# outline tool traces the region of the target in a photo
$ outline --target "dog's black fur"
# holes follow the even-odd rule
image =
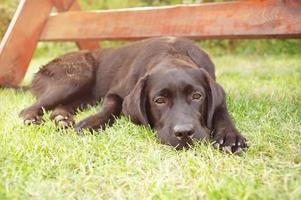
[[[214,66],[207,54],[196,46],[192,41],[183,38],[169,37],[162,37],[139,41],[119,48],[103,49],[92,51],[81,51],[67,54],[52,61],[42,68],[35,76],[30,89],[37,99],[36,103],[22,111],[20,115],[26,123],[37,124],[42,123],[42,107],[46,110],[53,110],[51,117],[55,122],[61,125],[73,125],[74,121],[72,117],[76,109],[91,105],[103,99],[102,111],[83,120],[74,126],[79,133],[82,129],[97,129],[104,128],[105,124],[112,124],[115,118],[122,113],[129,117],[134,123],[150,127],[155,130],[161,142],[180,148],[187,147],[195,140],[207,140],[211,138],[215,142],[215,146],[229,152],[238,152],[246,147],[245,138],[238,132],[229,116],[226,105],[224,92],[222,88],[215,80]]]

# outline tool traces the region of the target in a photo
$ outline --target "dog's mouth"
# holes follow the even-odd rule
[[[210,136],[209,134],[200,134],[203,132],[196,132],[195,134],[187,136],[177,137],[172,134],[167,134],[162,131],[160,132],[156,130],[155,132],[156,132],[158,140],[163,144],[171,146],[177,149],[177,150],[188,149],[194,145],[195,144],[201,142],[206,142],[209,140]]]
[[[193,142],[194,136],[189,136],[185,137],[176,137],[179,142],[182,143],[189,143],[189,144]]]
[[[179,138],[181,137],[176,137],[170,142],[164,143],[167,144],[176,148],[177,150],[188,149],[194,145],[194,143],[198,141],[198,139],[193,137],[185,137]]]
[[[178,144],[177,145],[173,145],[171,146],[175,146],[177,150],[185,149],[189,149],[191,147],[195,144],[198,143],[203,142],[205,143],[209,141],[209,135],[192,135],[194,136],[189,136],[182,138],[177,137]]]
[[[175,147],[177,150],[188,149],[192,146],[193,146],[194,141],[193,140],[189,138],[189,139],[186,140],[184,139],[179,140],[179,142]]]

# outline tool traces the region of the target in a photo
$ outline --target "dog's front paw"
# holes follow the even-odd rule
[[[63,110],[56,110],[53,112],[52,113],[50,117],[52,121],[53,120],[58,127],[60,128],[64,128],[73,127],[75,123],[75,122],[71,114],[70,113]]]
[[[61,128],[65,128],[72,127],[75,123],[74,118],[73,120],[72,116],[67,116],[59,115],[55,115],[57,116],[53,117],[53,120],[57,126]]]
[[[213,142],[214,140],[213,146],[216,148],[228,153],[238,154],[240,153],[247,148],[247,143],[246,145],[247,140],[237,131],[235,130],[231,130],[223,129],[225,130],[220,130],[215,133],[213,137]]]
[[[39,125],[43,123],[43,121],[42,117],[35,112],[31,112],[26,110],[24,110],[19,114],[19,118],[20,117],[22,118],[25,125]]]
[[[95,116],[90,116],[92,117],[89,117],[79,122],[75,125],[75,129],[77,133],[80,133],[85,129],[89,130],[91,133],[94,129],[95,130],[101,129],[101,124],[99,118]]]

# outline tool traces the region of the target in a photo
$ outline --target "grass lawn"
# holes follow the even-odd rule
[[[45,115],[46,123],[41,126],[33,126],[25,127],[18,117],[20,110],[32,103],[34,99],[29,92],[22,93],[7,89],[0,89],[0,199],[141,199],[301,199],[301,57],[296,55],[261,55],[253,56],[226,55],[212,57],[216,67],[218,81],[223,85],[228,95],[228,106],[238,128],[248,138],[250,147],[242,156],[227,155],[216,150],[212,147],[200,144],[189,150],[177,151],[171,147],[159,144],[153,132],[142,127],[136,126],[123,117],[117,121],[115,125],[96,135],[77,136],[73,130],[59,131],[49,119],[49,114]],[[25,80],[27,84],[38,66],[46,63],[50,58],[35,58],[31,64],[31,68]],[[76,121],[100,110],[94,107],[77,115]]]

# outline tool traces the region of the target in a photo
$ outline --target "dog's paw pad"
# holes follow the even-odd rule
[[[247,149],[246,139],[242,136],[239,134],[233,133],[230,133],[226,134],[218,134],[212,139],[214,140],[213,147],[222,151],[226,153],[235,154],[239,154],[243,152],[246,147]]]
[[[231,155],[232,151],[232,147],[230,146],[224,146],[221,148],[223,152],[228,153],[230,153]]]
[[[67,127],[71,125],[67,122],[62,120],[60,121],[58,121],[57,124],[59,127]]]
[[[65,117],[61,115],[58,115],[54,117],[55,122],[57,122],[61,121],[65,119]]]
[[[35,117],[25,118],[23,121],[25,125],[39,125],[43,123],[42,119],[40,118],[42,117],[37,116]]]
[[[215,139],[213,145],[213,147],[217,149],[221,149],[222,145],[223,145],[224,141],[223,139]]]
[[[53,119],[56,125],[63,128],[72,127],[75,123],[75,122],[71,116],[56,115]]]

